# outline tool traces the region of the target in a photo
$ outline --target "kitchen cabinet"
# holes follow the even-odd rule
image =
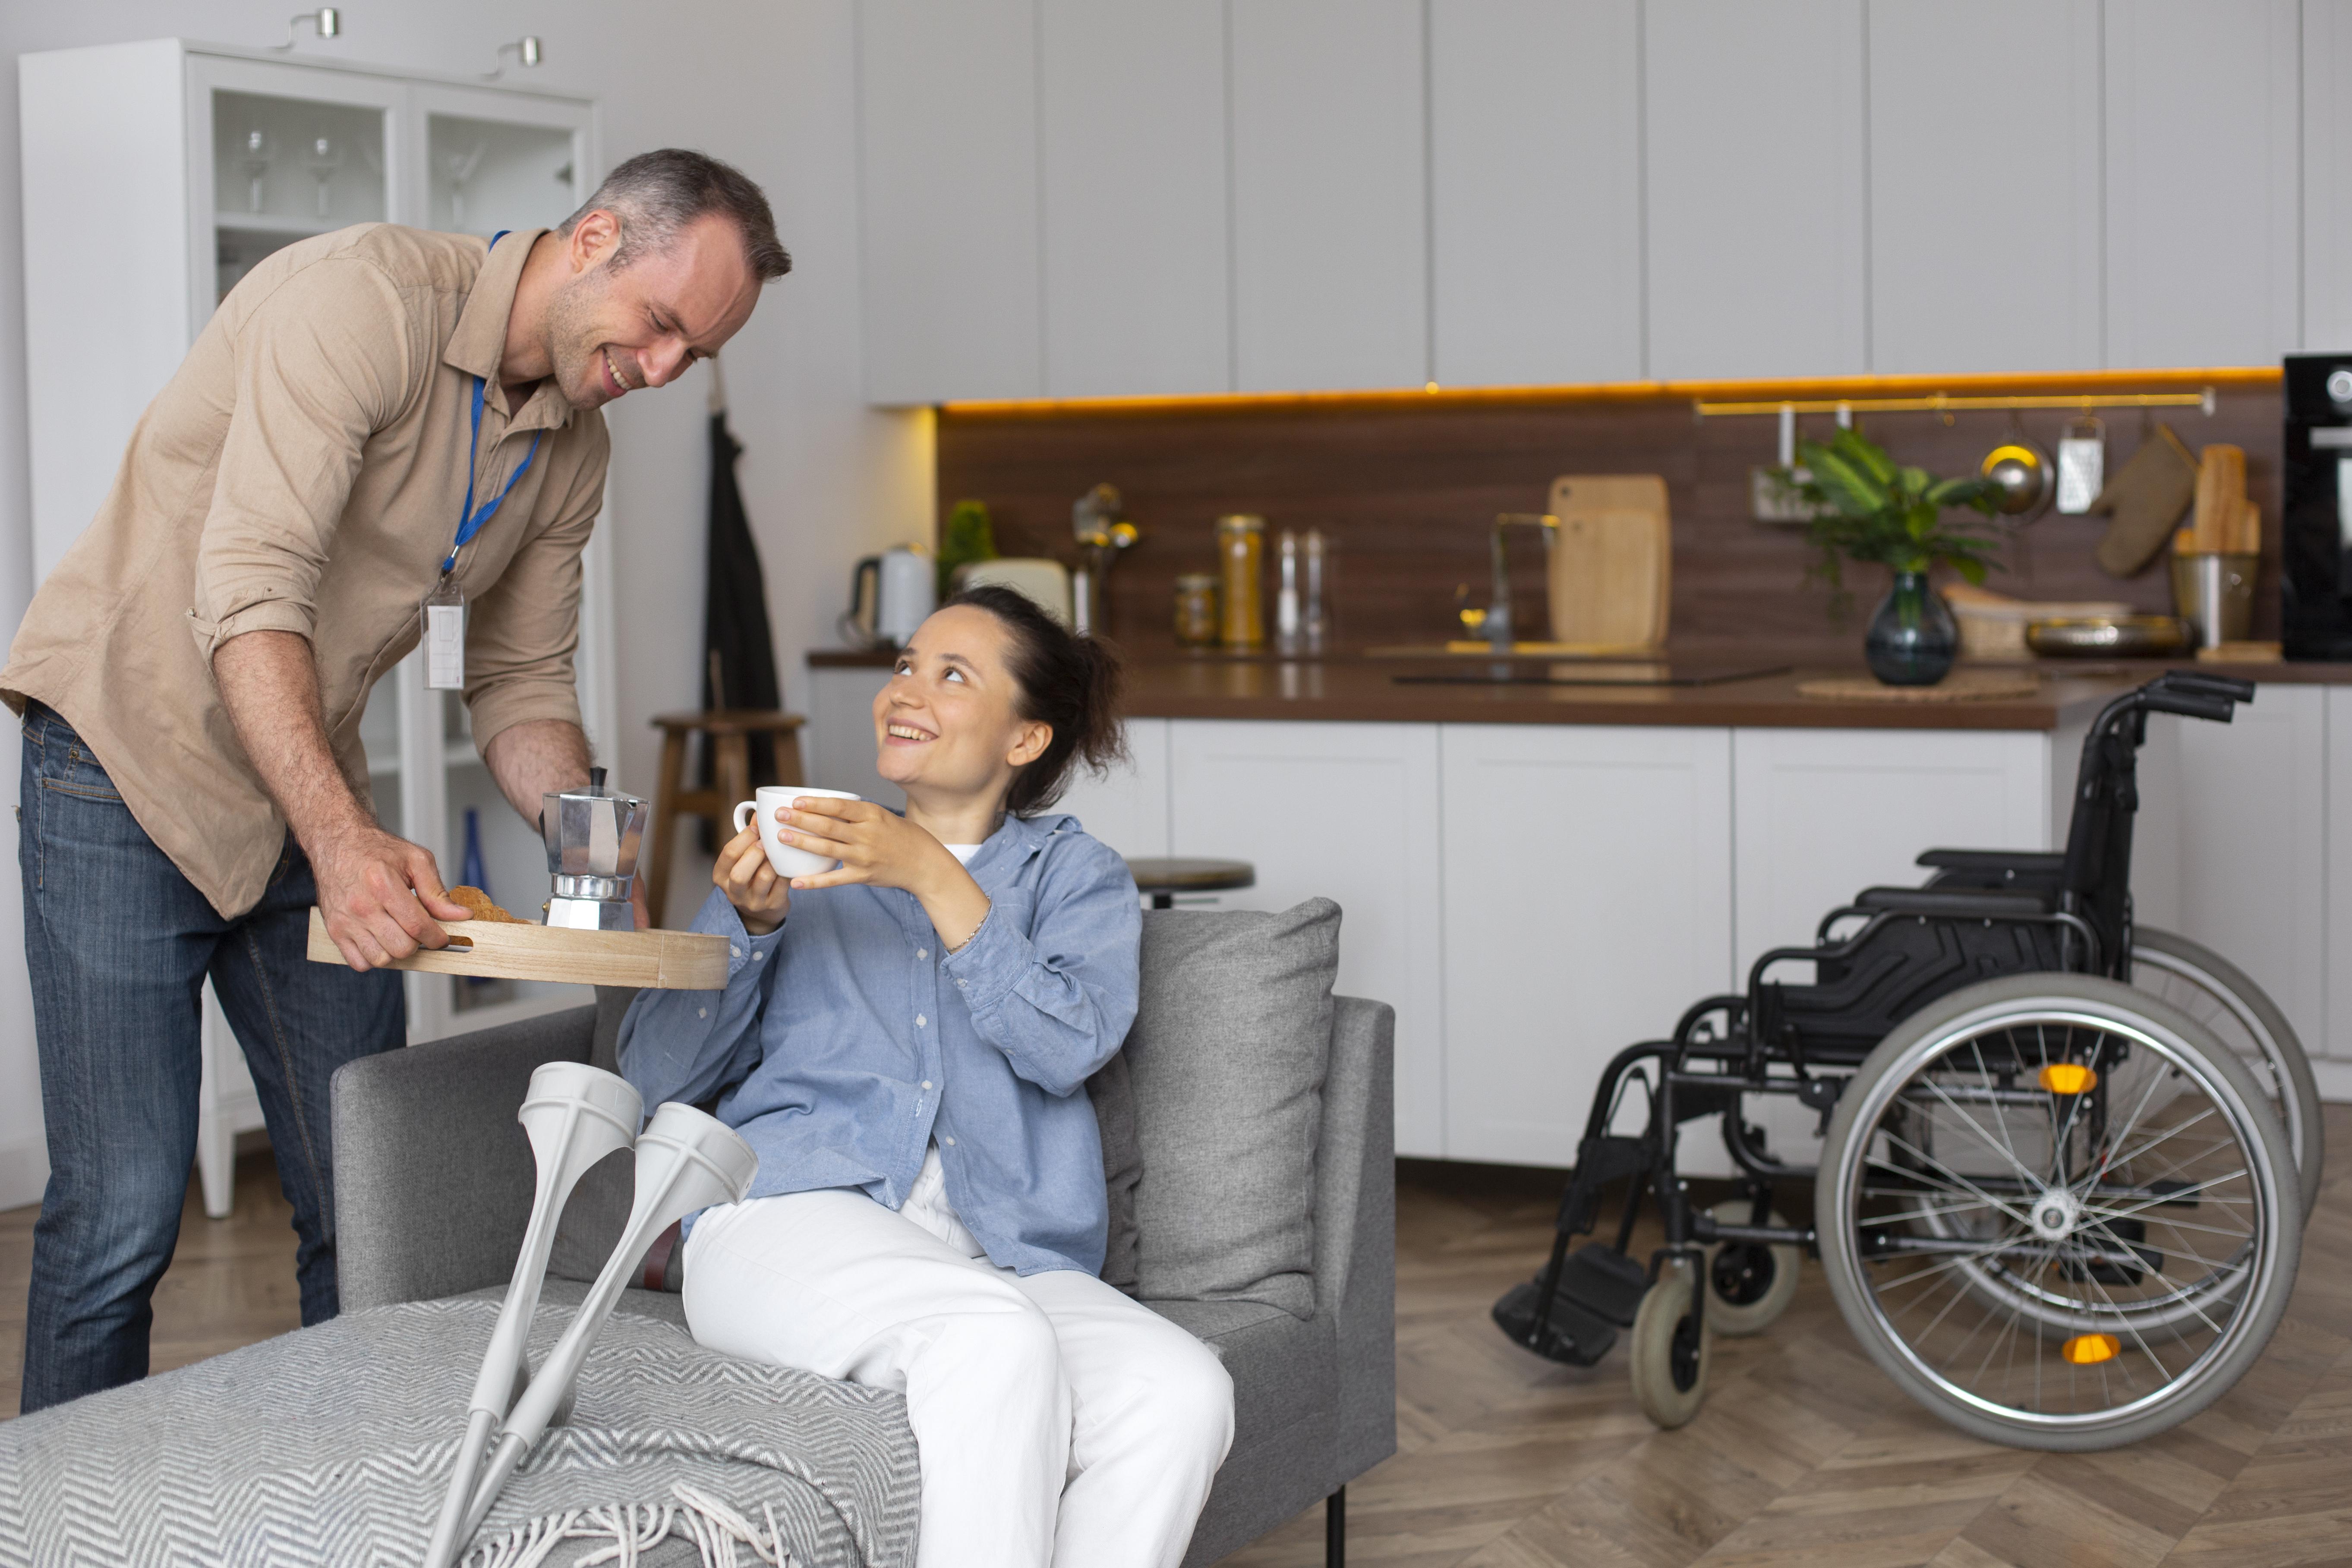
[[[1037,0],[962,0],[947,6],[910,0],[866,0],[856,10],[864,343],[866,399],[883,405],[927,403],[944,399],[1037,396],[1045,391],[1041,304]]]
[[[1572,1164],[1593,1090],[1609,1058],[1630,1043],[1664,1037],[1691,1003],[1730,985],[1732,868],[1730,732],[1725,729],[1450,724],[1443,727],[1445,1154],[1456,1158],[1552,1165]]]
[[[1862,0],[1781,0],[1770,5],[1725,5],[1711,0],[1647,0],[1643,48],[1647,279],[1647,375],[1658,378],[1831,376],[1872,370],[1867,333]]]
[[[1278,910],[1320,894],[1336,900],[1343,910],[1338,989],[1388,1002],[1396,1009],[1397,1148],[1404,1155],[1444,1153],[1441,988],[1442,897],[1438,736],[1434,724],[1178,721],[1169,724],[1170,853],[1249,860],[1257,868],[1256,887],[1227,897],[1230,907]]]
[[[2059,371],[2102,364],[2101,6],[2098,0],[1975,0],[1963,6],[1871,0],[1868,13],[1871,369],[1879,374]],[[2200,132],[2212,105],[2198,91],[2185,110]],[[2260,245],[2261,241],[2226,231],[2211,237],[2215,249]],[[2180,200],[2200,202],[2200,186],[2179,185]],[[2182,227],[2169,243],[2193,244]],[[2175,307],[2202,310],[2202,299]]]
[[[1444,384],[1498,384],[1634,380],[1643,375],[1639,0],[1430,0],[1429,23],[1433,378]]]
[[[2220,952],[2270,994],[2313,1056],[2323,1054],[2327,1040],[2330,861],[2328,766],[2330,703],[2344,696],[2319,686],[2266,683],[2228,725],[2185,721],[2178,724],[2179,771],[2178,843],[2179,889],[2176,930]]]
[[[1418,386],[1429,379],[1426,130],[1422,0],[1242,0],[1229,7],[1234,359],[1236,388],[1244,391]]]
[[[1224,8],[1220,0],[1042,0],[1039,66],[1045,392],[1054,396],[1225,392],[1232,384],[1227,217]]]
[[[2308,352],[2338,352],[2352,346],[2352,0],[2303,0],[2301,64],[2302,142],[2303,348]]]
[[[2300,6],[2295,0],[2249,0],[2221,7],[2203,0],[2134,0],[2105,10],[2105,363],[2117,367],[2259,363],[2301,347]]]
[[[1076,769],[1055,809],[1076,816],[1087,833],[1128,858],[1170,856],[1170,721],[1157,718],[1129,719],[1123,729],[1129,759],[1097,779],[1082,767]]]
[[[1869,885],[1916,885],[1927,876],[1915,858],[1929,847],[2052,848],[2052,742],[2045,731],[1743,729],[1732,732],[1734,792],[1735,984],[1743,985],[1753,960],[1769,948],[1809,944],[1822,916]],[[1809,980],[1800,966],[1789,977]]]
[[[20,56],[27,376],[45,391],[28,408],[34,573],[44,577],[96,515],[139,415],[173,374],[223,296],[259,260],[282,246],[363,222],[385,221],[480,234],[560,223],[596,184],[601,167],[594,102],[575,97],[357,65],[164,39]],[[451,880],[463,862],[465,812],[476,808],[492,893],[518,905],[547,885],[540,837],[502,799],[472,742],[462,701],[425,688],[414,656],[380,682],[360,721],[378,818],[432,851]],[[206,995],[197,1162],[208,1213],[228,1213],[234,1137],[261,1125],[257,1099],[222,1014]],[[514,981],[483,988],[446,975],[405,976],[411,1041],[516,1019],[586,1000],[586,988]],[[608,513],[585,552],[576,677],[591,741],[610,747],[615,702]]]
[[[2326,950],[2324,973],[2327,976],[2326,1025],[2322,1035],[2305,1041],[2310,1055],[2341,1065],[2324,1069],[2323,1095],[2352,1100],[2352,686],[2327,689],[2324,714],[2326,732],[2323,796],[2326,802]]]

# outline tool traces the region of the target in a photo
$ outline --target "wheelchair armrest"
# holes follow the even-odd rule
[[[2051,906],[2043,900],[2029,893],[1988,889],[1951,888],[1927,889],[1880,887],[1864,889],[1856,899],[1855,908],[1874,912],[1961,919],[2040,919],[2052,913]]]
[[[1914,864],[1936,869],[2018,874],[2057,874],[2063,871],[2064,853],[2023,851],[1936,848],[1921,853]]]

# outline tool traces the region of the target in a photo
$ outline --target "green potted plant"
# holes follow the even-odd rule
[[[1810,511],[1809,540],[1820,556],[1814,569],[1843,598],[1843,564],[1847,561],[1885,565],[1894,573],[1894,585],[1871,616],[1864,641],[1865,660],[1875,678],[1890,685],[1933,685],[1948,672],[1959,647],[1957,624],[1948,607],[1928,584],[1929,572],[1947,567],[1972,584],[1980,584],[1994,562],[1995,540],[1946,525],[1944,512],[1963,506],[1992,516],[2000,487],[1982,478],[1940,479],[1918,468],[1897,465],[1884,448],[1853,428],[1841,428],[1827,444],[1808,439],[1799,443],[1799,467],[1784,475],[1784,482]]]
[[[953,574],[961,565],[997,559],[999,552],[993,538],[991,514],[985,503],[968,498],[953,504],[940,531],[937,558],[938,595],[943,600],[954,591]]]

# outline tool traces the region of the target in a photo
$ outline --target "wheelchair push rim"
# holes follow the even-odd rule
[[[1843,1313],[1870,1355],[1924,1405],[1976,1435],[2026,1447],[2091,1449],[2127,1442],[2175,1425],[2226,1391],[2260,1353],[2284,1309],[2300,1247],[2300,1200],[2286,1138],[2262,1086],[2235,1055],[2188,1016],[2126,985],[2095,977],[2035,974],[1983,982],[1916,1014],[1872,1052],[1847,1088],[1829,1131],[1816,1201],[1824,1272]]]
[[[2186,1013],[2246,1061],[2276,1109],[2294,1158],[2306,1220],[2315,1201],[2322,1172],[2324,1128],[2317,1088],[2299,1037],[2273,999],[2238,968],[2206,947],[2172,932],[2141,925],[2134,930],[2131,954],[2133,984]]]

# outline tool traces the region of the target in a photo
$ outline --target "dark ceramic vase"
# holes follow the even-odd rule
[[[1891,590],[1874,613],[1866,632],[1864,649],[1867,665],[1878,680],[1888,685],[1921,686],[1937,684],[1948,673],[1957,657],[1959,640],[1957,622],[1944,600],[1929,586],[1925,573],[1897,572]]]

